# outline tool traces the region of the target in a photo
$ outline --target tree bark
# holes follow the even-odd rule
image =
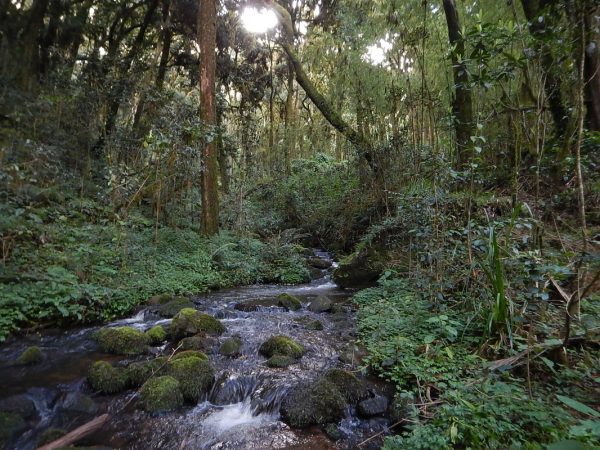
[[[23,89],[32,89],[36,81],[39,74],[40,59],[39,42],[44,26],[44,18],[49,4],[49,0],[35,0],[33,3],[29,12],[29,17],[22,36],[22,63],[20,67],[20,84]]]
[[[596,31],[600,26],[600,6],[588,1],[586,10],[584,16],[585,34],[586,38],[584,71],[585,87],[585,102],[587,114],[587,125],[590,130],[595,131],[600,131],[600,33]]]
[[[218,178],[218,171],[215,141],[216,141],[216,116],[215,93],[216,59],[216,0],[200,0],[198,20],[200,59],[201,63],[200,68],[201,119],[207,131],[207,140],[202,151],[203,167],[201,175],[202,223],[202,230],[204,235],[213,235],[219,232]]]
[[[549,48],[543,41],[548,28],[547,24],[552,18],[551,14],[543,14],[544,10],[552,5],[555,0],[521,0],[522,5],[528,24],[529,31],[533,38],[537,41],[538,49],[541,53],[541,63],[543,73],[546,79],[544,87],[549,107],[556,129],[556,133],[557,137],[564,136],[567,131],[570,119],[569,114],[563,103],[560,79],[556,74],[554,66],[554,59]]]
[[[459,169],[465,167],[469,160],[472,145],[471,138],[474,129],[471,90],[469,86],[469,76],[467,68],[464,62],[465,52],[465,43],[462,35],[458,12],[456,8],[455,0],[443,0],[443,4],[447,23],[449,42],[452,48],[451,55],[451,59],[453,67],[454,91],[454,98],[452,104],[456,136],[457,156],[457,164]]]
[[[167,69],[168,62],[170,54],[170,50],[172,39],[172,33],[170,21],[170,0],[163,0],[162,19],[163,17],[163,28],[162,39],[163,41],[159,66],[156,79],[156,87],[160,92],[163,87]]]
[[[274,10],[280,21],[284,29],[284,37],[281,42],[281,45],[288,57],[294,69],[296,76],[296,80],[327,121],[349,141],[353,144],[361,156],[368,164],[373,172],[377,174],[377,167],[373,158],[373,146],[363,134],[351,127],[333,107],[329,101],[319,92],[306,73],[296,53],[292,43],[294,35],[291,17],[288,11],[274,0],[263,0],[263,3]]]

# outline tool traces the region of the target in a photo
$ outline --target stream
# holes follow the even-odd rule
[[[28,402],[34,406],[27,420],[27,429],[8,447],[22,450],[36,449],[39,436],[49,428],[71,430],[104,413],[110,414],[111,419],[100,431],[86,437],[76,445],[126,449],[320,449],[380,448],[381,440],[373,439],[365,445],[358,445],[370,437],[387,430],[388,419],[382,416],[359,419],[354,407],[348,407],[345,418],[340,422],[338,440],[333,442],[318,426],[300,430],[291,428],[280,420],[279,409],[286,392],[300,381],[313,379],[329,368],[337,367],[357,373],[358,365],[353,353],[355,336],[354,306],[349,302],[352,292],[341,290],[331,280],[329,268],[316,271],[311,283],[296,286],[260,285],[230,289],[192,297],[197,309],[217,317],[228,328],[207,354],[215,369],[216,381],[206,399],[195,406],[188,406],[171,413],[152,415],[136,407],[137,391],[131,390],[115,395],[99,395],[93,392],[86,382],[86,374],[93,361],[105,360],[115,364],[125,364],[133,359],[101,353],[92,337],[95,327],[55,331],[21,338],[0,347],[0,406]],[[298,363],[284,369],[269,368],[258,352],[258,347],[272,335],[288,335],[305,346],[307,352]],[[295,312],[276,307],[261,307],[255,311],[247,312],[236,309],[234,305],[248,300],[272,298],[282,293],[292,294],[302,300],[303,308]],[[157,324],[167,324],[171,319],[162,319],[148,306],[129,318],[113,322],[107,326],[131,326],[145,330]],[[18,366],[13,363],[26,347],[38,345],[46,355],[40,365]],[[240,357],[228,358],[219,354],[219,343],[231,336],[239,336],[243,343]],[[307,305],[318,296],[327,296],[335,305],[332,312],[316,313],[307,309]],[[388,388],[376,380],[365,380],[371,392],[383,393]],[[323,324],[323,330],[309,330],[304,324],[315,319]],[[314,250],[314,256],[335,265],[327,252]],[[153,353],[170,354],[170,346],[150,348]]]

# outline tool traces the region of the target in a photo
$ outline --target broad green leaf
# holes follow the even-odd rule
[[[580,402],[569,397],[564,396],[556,394],[556,397],[563,403],[569,407],[581,413],[589,415],[593,417],[600,418],[600,414],[599,412]]]

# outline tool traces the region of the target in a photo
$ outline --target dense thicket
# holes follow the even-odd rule
[[[307,276],[291,244],[322,246],[344,257],[340,269],[380,279],[380,285],[357,299],[363,306],[361,332],[374,368],[404,391],[411,382],[418,399],[414,420],[430,421],[389,442],[390,448],[480,448],[487,439],[497,448],[528,448],[527,440],[547,443],[569,438],[592,443],[600,436],[596,414],[577,406],[572,417],[556,405],[600,404],[598,371],[600,192],[600,8],[594,0],[455,1],[387,0],[188,1],[4,0],[0,2],[0,258],[0,335],[49,322],[105,319],[122,313],[158,291],[184,292],[258,281],[300,282]],[[254,35],[241,26],[241,11],[248,6],[274,8],[282,26]],[[520,415],[517,421],[492,420],[471,406],[479,394],[498,399],[498,411]],[[391,354],[408,323],[417,328],[403,352],[415,359],[410,367]],[[488,359],[512,376],[500,382],[482,369]],[[418,303],[421,317],[406,314],[406,298]],[[450,372],[452,364],[464,365],[469,382]],[[219,228],[228,232],[208,240],[194,235],[202,230],[211,234]],[[215,80],[211,78],[212,55],[200,57],[215,46]],[[540,419],[551,407],[567,416]],[[482,378],[492,382],[477,393],[471,387]],[[215,30],[209,26],[212,5],[217,7]],[[212,106],[203,87],[215,88]],[[161,287],[148,282],[159,272]],[[547,399],[553,388],[563,397]],[[424,376],[439,368],[440,377]],[[380,335],[372,324],[383,323]]]

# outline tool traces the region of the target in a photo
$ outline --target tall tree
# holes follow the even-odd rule
[[[555,20],[558,13],[555,7],[556,0],[521,0],[522,6],[527,20],[530,33],[537,43],[538,50],[540,53],[542,70],[545,78],[544,88],[550,110],[556,129],[557,136],[562,136],[566,133],[569,122],[569,114],[563,102],[560,79],[556,74],[555,61],[546,38]]]
[[[464,38],[461,32],[461,27],[457,10],[455,0],[443,0],[443,4],[447,23],[449,42],[452,48],[451,53],[451,59],[453,68],[454,90],[454,96],[452,104],[456,136],[457,156],[457,163],[459,168],[464,167],[469,158],[470,149],[474,126],[471,90],[469,84],[469,74],[464,60],[465,56],[465,43]]]
[[[262,0],[264,5],[273,9],[278,17],[280,22],[283,26],[284,36],[281,41],[281,45],[293,67],[298,84],[303,88],[307,95],[329,123],[349,141],[353,144],[361,156],[368,164],[375,174],[378,171],[373,156],[373,146],[363,133],[355,129],[346,122],[338,111],[336,111],[331,103],[317,88],[310,79],[308,75],[305,71],[293,45],[294,37],[294,27],[290,13],[282,6],[274,0]]]
[[[587,117],[587,124],[590,129],[594,131],[600,131],[600,30],[600,4],[594,1],[587,0],[585,4],[584,14],[585,46],[585,62],[584,66],[585,80],[585,86]]]
[[[208,131],[208,138],[204,145],[202,153],[203,166],[201,176],[202,222],[202,230],[205,235],[212,235],[217,233],[219,229],[218,180],[217,153],[215,144],[216,138],[216,108],[215,99],[216,49],[216,0],[200,0],[198,19],[198,37],[200,53],[200,80],[201,102],[201,118]]]

